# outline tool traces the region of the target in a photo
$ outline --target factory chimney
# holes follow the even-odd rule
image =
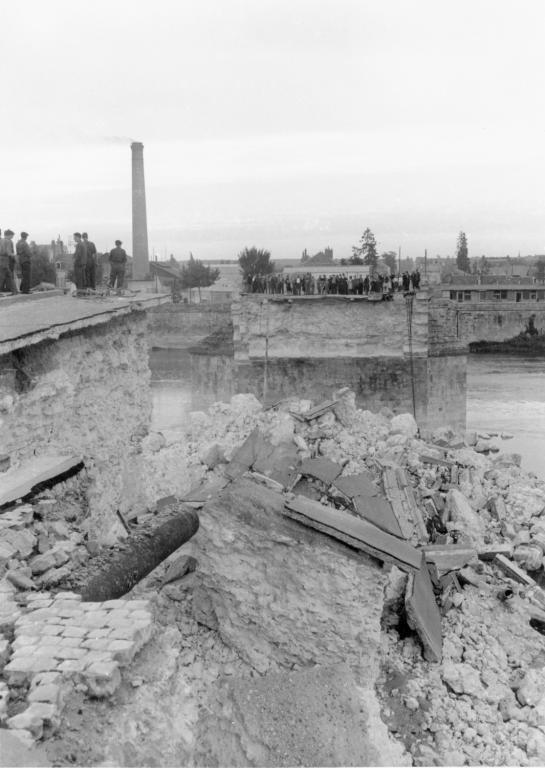
[[[143,144],[139,142],[131,142],[132,158],[132,224],[133,246],[132,250],[133,260],[133,279],[139,280],[147,278],[149,272],[149,263],[145,184],[143,158]]]

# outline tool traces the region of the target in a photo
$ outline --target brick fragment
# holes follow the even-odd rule
[[[118,662],[120,666],[126,666],[131,663],[137,650],[136,643],[128,640],[111,640],[109,646],[109,650],[114,660]]]

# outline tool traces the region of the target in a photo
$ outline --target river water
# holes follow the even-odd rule
[[[467,429],[499,434],[493,441],[502,451],[521,453],[523,468],[545,479],[545,358],[506,355],[472,354],[468,356],[467,385]],[[229,399],[231,383],[226,382],[224,392],[220,378],[212,390],[202,387],[203,372],[195,371],[195,360],[182,350],[153,350],[150,354],[150,364],[152,369],[153,411],[153,430],[182,427],[188,412],[203,409],[216,400]],[[513,435],[513,439],[501,440],[501,433]]]

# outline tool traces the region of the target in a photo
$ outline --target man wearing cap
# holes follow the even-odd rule
[[[28,294],[30,293],[31,281],[31,252],[30,247],[27,241],[28,233],[24,232],[20,232],[20,239],[16,245],[16,252],[21,270],[22,280],[21,279],[20,289],[21,293]]]
[[[122,242],[116,239],[115,244],[116,247],[110,251],[109,257],[110,269],[110,278],[109,285],[111,289],[116,285],[118,293],[122,289],[124,281],[126,263],[127,261],[127,255],[125,250],[121,248]]]
[[[85,287],[95,290],[96,288],[96,274],[97,250],[94,242],[88,240],[88,235],[85,231],[82,235],[82,239],[86,249]]]
[[[0,286],[3,291],[4,288],[14,294],[18,294],[13,275],[13,267],[15,263],[14,248],[12,240],[14,232],[7,228],[4,233],[4,237],[0,239]]]
[[[74,276],[77,292],[82,291],[85,287],[86,255],[86,249],[84,241],[83,243],[81,233],[77,232],[73,235],[76,245],[75,244],[74,263]]]

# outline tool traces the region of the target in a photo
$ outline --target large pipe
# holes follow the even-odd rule
[[[150,530],[149,528],[132,534],[118,546],[102,552],[79,571],[69,577],[71,590],[82,595],[82,600],[99,602],[122,597],[165,559],[195,534],[199,526],[199,518],[194,509],[178,511]]]
[[[134,141],[131,145],[132,157],[132,223],[133,245],[132,249],[133,261],[133,279],[145,279],[149,272],[149,259],[146,202],[143,154],[143,143]]]

